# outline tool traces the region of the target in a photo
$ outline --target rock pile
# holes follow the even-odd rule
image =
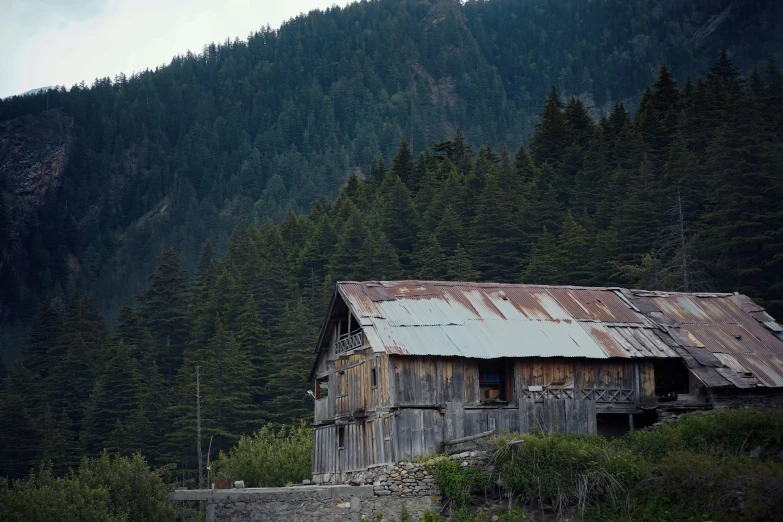
[[[355,473],[348,476],[344,483],[351,485],[372,485],[375,496],[384,496],[412,497],[419,496],[435,496],[439,494],[435,479],[434,467],[438,460],[445,459],[460,460],[462,466],[474,466],[485,467],[489,460],[488,452],[483,451],[472,451],[448,456],[439,456],[417,462],[402,462],[392,465],[384,465],[372,467],[367,470]]]

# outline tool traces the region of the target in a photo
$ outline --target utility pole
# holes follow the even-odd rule
[[[197,416],[196,421],[196,427],[197,429],[196,436],[198,463],[198,479],[199,489],[203,489],[203,462],[202,457],[201,434],[201,412],[200,389],[200,365],[195,365],[196,373],[196,412]]]

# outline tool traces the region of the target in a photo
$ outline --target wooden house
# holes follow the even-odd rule
[[[457,282],[338,282],[316,348],[317,354],[311,376],[315,389],[314,480],[319,483],[341,481],[351,472],[435,453],[450,441],[485,432],[545,430],[611,435],[656,422],[660,409],[690,409],[750,404],[783,405],[783,329],[763,309],[744,296],[735,294],[650,292],[617,288],[593,288]]]

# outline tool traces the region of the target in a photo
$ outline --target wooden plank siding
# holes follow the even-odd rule
[[[479,389],[479,360],[459,357],[395,356],[374,352],[367,346],[331,359],[318,377],[329,376],[330,424],[314,429],[313,473],[320,475],[345,473],[424,456],[439,451],[442,442],[493,430],[497,433],[542,431],[597,434],[597,412],[604,411],[612,395],[600,395],[598,401],[580,392],[632,390],[634,399],[619,406],[630,411],[642,404],[654,403],[654,364],[651,360],[536,358],[507,359],[503,361],[506,401],[501,403],[481,403]],[[530,386],[564,393],[557,396],[530,394]],[[341,429],[343,433],[343,448],[338,448]],[[377,378],[374,387],[372,376],[373,369]]]

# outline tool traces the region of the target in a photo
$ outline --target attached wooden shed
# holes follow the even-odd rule
[[[704,408],[745,403],[783,404],[783,330],[763,309],[742,295],[651,292],[622,289],[451,282],[338,282],[316,349],[316,360],[311,375],[316,392],[313,471],[315,482],[340,482],[347,473],[436,453],[449,441],[489,431],[563,431],[610,435],[657,420],[657,408]]]

